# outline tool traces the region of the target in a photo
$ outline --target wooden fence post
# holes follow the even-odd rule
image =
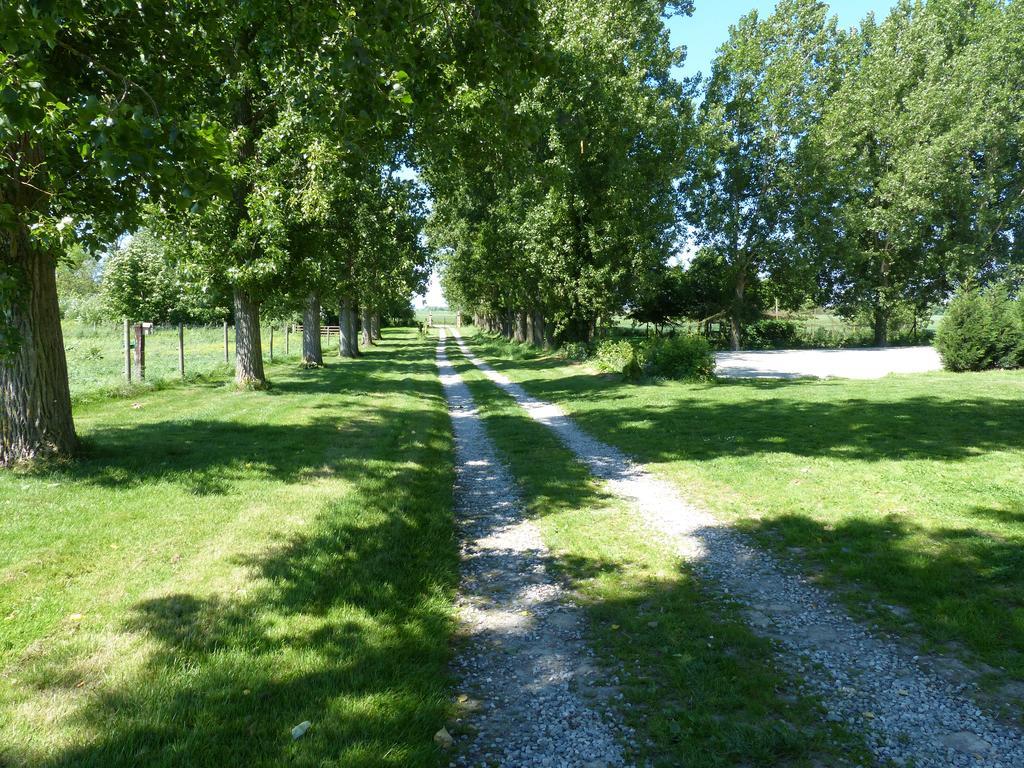
[[[225,318],[223,326],[224,359],[226,364],[230,363],[229,349],[228,328],[228,322]]]
[[[135,324],[135,360],[139,381],[145,380],[145,336],[142,323]]]
[[[130,321],[126,318],[123,322],[124,361],[124,373],[127,383],[131,384],[132,376],[132,368],[131,351],[132,347],[131,338]]]
[[[185,365],[184,342],[184,327],[183,323],[178,323],[178,362],[179,374],[183,380],[185,377]]]
[[[285,355],[287,359],[290,355],[290,343],[291,323],[286,323],[285,332]]]

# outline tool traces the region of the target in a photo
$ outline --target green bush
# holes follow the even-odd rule
[[[750,325],[745,330],[745,346],[754,349],[780,349],[797,347],[801,345],[801,335],[799,327],[792,321],[770,318],[764,318]]]
[[[601,342],[597,345],[593,360],[600,371],[620,373],[629,378],[635,378],[640,372],[640,367],[635,348],[630,342],[623,340],[614,341],[610,340]]]
[[[946,368],[952,371],[978,371],[999,368],[1014,368],[1024,365],[1024,328],[1019,301],[1014,301],[1003,286],[984,291],[972,286],[960,291],[952,300],[938,329],[936,344]]]
[[[585,361],[592,355],[592,347],[586,343],[580,342],[569,342],[562,345],[559,352],[564,359],[578,361]]]
[[[657,338],[646,344],[643,350],[644,369],[648,374],[665,378],[683,380],[705,380],[714,376],[715,360],[711,346],[705,338],[695,335],[684,335],[667,338]]]

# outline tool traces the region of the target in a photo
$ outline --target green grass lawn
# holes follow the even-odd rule
[[[627,705],[621,712],[639,734],[636,764],[664,766],[761,766],[848,765],[863,757],[863,746],[825,723],[815,703],[798,695],[793,683],[776,669],[768,642],[751,634],[734,607],[703,588],[686,564],[644,527],[624,504],[607,495],[549,430],[537,423],[462,356],[453,342],[448,342],[449,357],[470,388],[490,434],[518,480],[529,514],[536,520],[553,557],[552,566],[569,581],[588,613],[590,642],[613,673],[619,669]]]
[[[878,381],[813,381],[632,384],[481,336],[472,340],[480,354],[535,395],[562,404],[586,430],[649,465],[654,472],[676,483],[685,493],[840,592],[853,608],[898,631],[917,634],[928,648],[947,648],[1024,677],[1024,372],[892,376]]]
[[[325,370],[303,371],[290,364],[270,367],[270,392],[240,392],[222,382],[184,385],[80,403],[75,412],[85,452],[75,463],[0,475],[0,764],[15,766],[380,766],[433,766],[440,760],[431,737],[448,715],[448,660],[458,562],[451,517],[452,465],[450,427],[433,361],[433,344],[407,332],[390,331],[385,343],[357,362],[332,362]],[[313,723],[308,735],[293,743],[289,729],[306,719]]]
[[[64,321],[63,330],[72,395],[75,400],[96,396],[102,397],[124,387],[123,327],[115,324],[90,325],[72,321]],[[226,375],[231,367],[224,363],[223,328],[198,326],[185,328],[186,377],[191,379],[198,375]],[[146,382],[151,386],[179,380],[178,363],[178,334],[176,328],[160,327],[146,338]],[[298,360],[301,353],[301,334],[292,333],[290,339],[290,355],[285,356],[285,330],[279,325],[275,331],[275,361]],[[269,325],[263,328],[264,358],[269,361],[270,351]],[[234,341],[234,328],[229,328],[229,348],[233,367]],[[133,360],[133,383],[138,384],[138,374]]]

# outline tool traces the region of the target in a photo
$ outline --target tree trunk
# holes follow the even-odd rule
[[[369,348],[373,343],[371,325],[372,327],[372,314],[368,307],[364,306],[361,311],[361,327],[362,343],[364,347]]]
[[[371,317],[371,335],[374,340],[382,340],[380,313],[374,313]]]
[[[879,303],[874,308],[874,318],[873,322],[874,338],[874,345],[877,347],[886,347],[888,344],[888,317],[889,313],[887,309],[883,304]]]
[[[730,346],[733,351],[739,351],[742,343],[742,316],[744,308],[745,298],[746,274],[742,271],[738,277],[734,289],[734,301],[731,309],[729,318],[730,328]]]
[[[353,302],[349,299],[343,299],[339,313],[339,353],[342,357],[355,358],[359,355],[357,335],[358,329],[357,314]]]
[[[513,317],[513,340],[517,343],[525,343],[527,340],[527,326],[526,313],[522,311],[516,311]]]
[[[321,307],[319,297],[316,293],[311,293],[307,298],[303,316],[302,363],[305,367],[320,367],[324,366],[321,338]]]
[[[533,343],[539,347],[550,348],[550,345],[546,328],[546,321],[542,310],[534,310],[533,333]]]
[[[0,323],[8,323],[14,331],[17,348],[9,358],[0,357],[0,466],[8,466],[38,458],[69,456],[78,445],[73,422],[66,361],[57,296],[54,258],[32,247],[27,231],[20,227],[12,231],[0,229],[0,271],[10,274],[24,286],[20,299],[0,309],[4,316]]]
[[[237,386],[262,388],[266,386],[261,340],[259,305],[248,292],[235,288],[234,294],[236,375],[235,379]]]

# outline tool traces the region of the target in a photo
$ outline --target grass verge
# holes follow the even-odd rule
[[[816,703],[799,695],[793,683],[775,669],[769,643],[750,633],[735,608],[704,589],[670,547],[655,539],[620,502],[608,496],[588,473],[546,428],[532,421],[513,400],[491,384],[449,342],[450,359],[471,390],[490,434],[518,481],[528,512],[537,522],[562,576],[569,582],[589,617],[589,640],[609,669],[618,672],[625,699],[622,714],[638,732],[636,763],[666,766],[683,764],[696,768],[731,765],[764,766],[845,765],[862,756],[862,747],[840,731],[824,723]]]
[[[0,729],[0,764],[15,766],[274,766],[434,766],[440,759],[431,737],[448,713],[447,665],[458,564],[451,520],[452,463],[449,421],[432,359],[433,344],[397,330],[361,360],[332,363],[320,371],[274,366],[270,392],[241,392],[220,383],[185,385],[81,405],[76,414],[86,453],[74,463],[0,476]],[[295,742],[289,730],[307,719],[313,727]]]
[[[626,383],[615,377],[593,375],[586,367],[521,349],[509,356],[507,343],[478,335],[471,340],[479,354],[537,396],[561,404],[587,432],[620,448],[681,488],[685,493],[840,592],[850,605],[893,631],[914,633],[928,648],[958,652],[987,667],[995,682],[1024,678],[1024,488],[1019,479],[1024,476],[1024,373],[894,375],[878,381],[741,381],[698,384],[667,382]]]

